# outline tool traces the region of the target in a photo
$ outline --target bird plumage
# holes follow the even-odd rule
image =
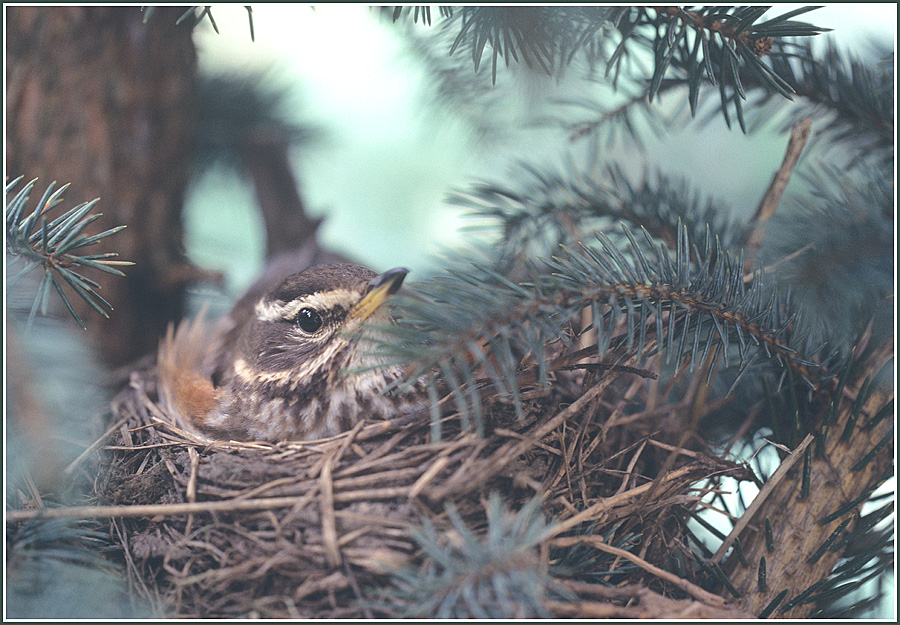
[[[361,323],[374,316],[386,320],[382,305],[400,286],[407,271],[399,268],[380,274],[354,264],[319,265],[285,278],[262,295],[243,299],[211,333],[202,318],[182,323],[177,330],[170,328],[159,349],[158,363],[161,399],[181,423],[213,438],[241,440],[304,440],[333,435],[348,429],[363,417],[386,418],[421,407],[422,401],[414,397],[388,396],[380,392],[403,373],[399,367],[379,367],[358,335]]]

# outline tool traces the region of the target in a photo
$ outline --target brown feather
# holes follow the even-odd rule
[[[182,320],[176,329],[170,324],[158,350],[159,391],[162,402],[182,425],[201,427],[206,418],[216,409],[220,400],[219,393],[214,387],[209,375],[206,371],[206,363],[210,360],[212,345],[204,318],[205,309],[193,320]]]

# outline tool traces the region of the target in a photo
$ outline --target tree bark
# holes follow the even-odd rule
[[[740,596],[734,603],[738,608],[757,616],[774,601],[775,606],[770,618],[808,619],[817,605],[815,601],[804,601],[801,593],[829,576],[843,555],[843,550],[826,548],[839,537],[845,537],[859,524],[861,503],[858,498],[883,483],[893,471],[894,446],[893,421],[890,417],[869,425],[869,420],[892,400],[893,393],[878,389],[859,406],[855,401],[863,383],[861,377],[850,383],[832,424],[816,434],[817,441],[811,443],[807,473],[808,493],[803,493],[804,458],[799,454],[793,467],[778,481],[773,474],[774,487],[741,534],[742,548],[747,565],[743,565],[735,551],[725,560],[723,567]],[[893,350],[886,347],[882,357],[872,359],[875,373],[893,356]],[[765,585],[760,580],[760,569],[765,570]],[[772,535],[766,539],[768,519]],[[823,452],[814,451],[819,444]]]
[[[175,25],[184,7],[160,7],[145,25],[140,7],[84,6],[22,6],[8,8],[6,30],[7,62],[7,171],[10,179],[23,174],[26,180],[40,178],[35,194],[39,196],[50,182],[71,183],[62,210],[97,197],[103,217],[93,224],[94,233],[124,223],[127,229],[99,243],[96,253],[113,251],[136,264],[126,269],[127,278],[92,273],[90,277],[101,284],[101,294],[114,308],[108,320],[81,306],[91,337],[103,360],[111,366],[122,365],[154,349],[168,322],[181,316],[186,284],[199,275],[184,259],[181,211],[189,173],[195,105],[196,57],[190,20]]]

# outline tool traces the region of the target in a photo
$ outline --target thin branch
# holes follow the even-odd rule
[[[195,513],[208,513],[244,510],[261,510],[294,506],[309,500],[308,496],[298,496],[278,497],[249,500],[210,501],[191,503],[98,506],[80,506],[23,510],[6,510],[6,522],[19,522],[39,518],[45,519],[60,518],[89,519],[137,517],[151,517],[159,515],[185,515]]]
[[[107,438],[117,432],[122,425],[128,420],[123,417],[110,426],[99,438],[90,445],[74,460],[63,470],[64,475],[70,475],[78,465],[93,454],[103,443]]]
[[[332,477],[332,465],[336,459],[336,455],[330,455],[326,460],[320,474],[320,491],[322,495],[320,499],[320,504],[323,544],[327,561],[330,567],[335,568],[341,564],[342,559],[338,545],[338,538],[336,528]]]
[[[675,586],[696,599],[708,604],[716,606],[724,606],[726,602],[722,597],[705,590],[687,580],[653,565],[638,556],[627,551],[608,544],[603,541],[602,537],[586,535],[554,538],[552,542],[555,546],[564,547],[569,547],[583,543],[597,549],[617,556],[626,559],[655,576]]]
[[[805,450],[815,438],[812,434],[808,434],[792,453],[783,461],[773,475],[769,478],[740,519],[710,560],[714,563],[719,562],[724,556],[728,549],[744,528],[753,519],[756,512],[762,505],[768,496],[787,475],[789,471],[803,455]]]
[[[753,219],[745,240],[745,260],[744,269],[745,273],[751,273],[756,262],[756,258],[765,238],[767,223],[774,214],[781,200],[792,173],[809,138],[811,127],[811,117],[806,117],[792,128],[784,159],[759,205]]]
[[[697,30],[705,30],[711,33],[717,33],[726,38],[744,45],[751,45],[755,39],[750,29],[742,29],[740,22],[730,22],[722,20],[712,20],[698,12],[684,9],[674,6],[653,7],[658,14],[677,19]],[[771,40],[768,45],[771,47]]]
[[[596,503],[569,518],[554,525],[547,529],[541,539],[542,540],[550,538],[575,527],[585,521],[597,517],[600,513],[604,513],[619,505],[621,505],[646,492],[652,487],[653,483],[647,483],[611,497],[601,499]],[[661,482],[666,484],[682,478],[693,470],[689,465],[673,471],[664,476]]]
[[[200,461],[199,454],[193,446],[187,447],[191,465],[189,478],[186,490],[186,497],[188,502],[192,503],[196,502],[197,482]],[[184,531],[185,540],[190,535],[194,520],[193,514],[189,514]]]

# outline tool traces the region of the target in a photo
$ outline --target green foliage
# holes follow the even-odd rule
[[[447,513],[452,525],[452,532],[442,536],[426,517],[422,528],[411,532],[424,555],[421,566],[394,572],[388,595],[391,611],[402,618],[457,619],[467,618],[488,619],[549,618],[549,614],[543,604],[544,599],[571,599],[568,593],[554,582],[540,562],[537,551],[538,544],[547,527],[540,510],[541,498],[534,498],[516,513],[506,510],[499,495],[493,493],[486,504],[487,528],[468,528],[451,504],[447,506]]]
[[[629,575],[635,573],[638,567],[628,560],[583,543],[566,548],[550,547],[550,574],[557,579],[570,579],[590,583],[614,586],[627,580]],[[586,523],[561,534],[560,537],[583,536],[601,536],[608,545],[630,552],[639,547],[640,537],[634,533],[622,531],[622,522],[620,522],[605,528]]]
[[[848,171],[826,163],[817,163],[815,167],[800,173],[800,178],[809,189],[809,193],[792,195],[772,221],[767,246],[763,248],[761,259],[770,269],[771,277],[788,286],[803,309],[812,331],[819,337],[846,351],[852,341],[871,320],[878,336],[887,336],[895,325],[890,311],[895,282],[893,267],[885,260],[894,256],[894,196],[891,171],[880,167],[859,167]]]
[[[842,549],[844,558],[824,583],[815,587],[807,597],[807,601],[819,603],[822,607],[811,615],[815,618],[856,618],[886,598],[884,579],[892,572],[894,564],[894,525],[889,521],[894,509],[894,502],[890,501],[860,517],[853,529],[838,536],[836,541],[829,548],[835,551]],[[877,581],[875,591],[860,599],[858,591],[864,584]]]
[[[818,524],[825,525],[847,516],[799,565],[815,563],[828,552],[840,553],[841,558],[829,575],[804,588],[766,589],[775,597],[769,611],[785,612],[797,605],[816,604],[811,617],[830,619],[857,617],[877,606],[886,592],[882,587],[893,568],[894,525],[892,519],[894,492],[884,482],[894,473],[891,465],[885,475],[876,475],[872,483],[860,482],[856,491],[844,493]],[[878,388],[888,386],[892,367],[890,363],[881,371],[871,371],[871,352],[876,346],[857,336],[854,344],[861,347],[833,370],[841,372],[835,384],[813,398],[799,391],[798,385],[786,384],[779,393],[769,387],[763,393],[766,418],[758,421],[759,433],[749,447],[754,448],[750,464],[763,483],[771,479],[781,460],[773,448],[761,449],[761,444],[771,441],[784,448],[795,448],[803,436],[812,430],[816,439],[808,448],[797,470],[796,486],[806,499],[817,495],[809,487],[809,467],[815,459],[821,459],[827,441],[834,437],[848,442],[859,430],[870,430],[894,412],[893,398],[864,419],[860,410]],[[735,520],[746,514],[749,504],[740,493],[737,498],[722,496],[730,489],[722,488],[709,502],[716,508],[725,511],[730,522],[724,520],[725,515],[708,515],[719,522],[719,531],[689,510],[691,516],[719,539],[710,541],[718,545]],[[849,471],[859,472],[886,446],[893,443],[895,434],[892,429],[869,449],[853,449],[861,457]],[[848,422],[838,429],[833,424],[842,401],[851,405]],[[865,381],[854,394],[844,387],[850,377],[867,374]],[[705,548],[701,533],[694,528],[685,528],[702,553]],[[724,580],[721,571],[705,570],[708,581]],[[780,520],[765,518],[766,542],[771,541],[771,526]],[[759,564],[760,586],[765,587],[765,561]],[[781,546],[773,541],[767,552],[777,554]],[[855,518],[853,512],[863,506],[860,518]],[[703,554],[698,553],[695,558],[702,564]]]
[[[389,19],[395,22],[402,17],[407,16],[412,13],[413,19],[413,23],[418,23],[421,15],[422,23],[428,26],[432,25],[431,6],[427,5],[403,5],[399,6],[382,6],[376,7],[380,15]],[[449,6],[439,6],[440,17],[449,18],[453,16],[454,8]]]
[[[38,267],[44,270],[28,319],[29,326],[37,311],[47,314],[51,289],[55,290],[68,311],[84,329],[85,325],[75,310],[61,284],[66,283],[80,298],[103,316],[108,317],[106,310],[112,307],[97,291],[99,284],[75,271],[76,268],[93,269],[120,276],[124,275],[116,266],[133,265],[128,261],[113,260],[117,253],[85,254],[76,253],[122,230],[126,226],[118,226],[93,235],[86,235],[84,230],[102,214],[90,214],[98,200],[79,204],[48,222],[49,213],[62,202],[62,195],[68,184],[54,191],[55,182],[50,184],[32,212],[25,211],[37,179],[31,181],[18,191],[10,201],[9,196],[22,179],[21,175],[6,186],[6,250],[13,260],[24,262],[24,267],[9,280],[9,285]]]
[[[856,420],[828,433],[827,406],[844,393],[843,381],[855,366],[869,366],[868,356],[855,353],[861,343],[890,341],[893,288],[893,75],[890,62],[862,63],[829,44],[822,55],[813,55],[809,41],[796,41],[826,30],[793,20],[809,7],[766,21],[767,7],[624,7],[614,20],[620,37],[598,28],[588,36],[557,39],[549,20],[530,31],[536,37],[524,53],[501,7],[463,17],[457,12],[436,28],[434,47],[423,35],[416,40],[449,103],[464,113],[477,97],[489,111],[483,83],[470,73],[490,47],[495,81],[498,57],[519,61],[555,77],[574,59],[572,40],[580,40],[589,63],[606,61],[609,79],[622,96],[611,104],[585,88],[549,112],[573,139],[585,138],[592,157],[584,167],[564,155],[565,166],[555,168],[524,159],[503,181],[484,181],[452,195],[451,204],[473,212],[484,245],[448,262],[446,271],[415,284],[418,298],[399,301],[398,324],[385,329],[388,338],[380,349],[390,361],[411,364],[407,385],[424,383],[435,399],[445,391],[452,397],[442,410],[460,412],[463,427],[489,431],[497,394],[525,415],[523,396],[535,385],[550,389],[572,363],[610,368],[664,352],[656,370],[673,406],[691,399],[679,396],[701,374],[709,385],[703,399],[723,406],[707,409],[689,429],[707,440],[754,440],[751,465],[765,457],[771,466],[757,465],[758,477],[769,476],[780,461],[777,453],[755,455],[768,439],[790,450],[810,431],[820,436],[806,455],[806,470],[826,437],[853,437],[864,425]],[[791,124],[812,115],[815,135],[830,148],[825,162],[801,161],[783,202],[768,225],[755,272],[743,264],[742,247],[758,221],[743,225],[730,217],[728,207],[661,173],[633,183],[617,165],[600,163],[598,153],[615,154],[622,134],[640,144],[643,134],[670,132],[680,121],[663,120],[651,99],[677,90],[693,116],[703,111],[749,130],[772,118]],[[825,617],[855,615],[877,603],[881,590],[857,592],[866,581],[882,583],[893,564],[893,524],[886,522],[892,507],[881,507],[855,524],[839,523],[809,560],[837,551],[843,557],[833,574],[805,589],[772,589],[769,613],[813,601]],[[666,568],[701,585],[731,594],[732,585],[707,546],[721,540],[749,506],[739,489],[735,498],[717,494],[711,503],[728,514],[711,523],[698,507],[684,506],[679,531],[665,536],[666,547],[678,546]],[[638,577],[617,577],[591,549],[556,551],[552,559],[566,564],[550,574],[611,583]],[[864,448],[853,466],[862,469],[894,441],[893,431]],[[472,53],[469,69],[440,59],[434,48]],[[867,483],[838,512],[846,514],[874,497]],[[629,537],[652,552],[653,532],[632,525]],[[614,414],[640,412],[650,400],[639,394],[626,406],[615,405]],[[857,396],[856,414],[878,383],[875,371]],[[652,73],[640,73],[640,60],[652,53]],[[800,469],[796,487],[815,497]],[[867,424],[893,413],[891,400]],[[570,7],[558,19],[577,23]],[[582,108],[581,119],[572,122],[574,106]],[[734,490],[713,479],[709,487]],[[434,405],[434,433],[441,413]],[[715,190],[725,194],[729,180]],[[538,21],[536,7],[527,18]]]
[[[450,10],[442,8],[441,15],[449,23],[448,27],[458,31],[449,49],[450,56],[462,50],[471,57],[475,73],[479,71],[485,50],[489,48],[492,83],[496,83],[498,60],[503,58],[507,67],[513,62],[524,62],[529,68],[538,69],[549,75],[569,64],[577,53],[583,51],[592,59],[596,59],[600,48],[600,33],[621,10],[614,7],[518,6],[464,6]],[[404,13],[397,6],[392,12],[395,21]],[[425,23],[431,25],[430,12],[423,11]],[[414,19],[418,18],[419,11],[417,6]]]
[[[578,58],[606,66],[607,77],[627,98],[611,110],[580,97],[568,103],[592,110],[596,117],[567,127],[575,138],[619,128],[639,139],[638,112],[654,119],[652,99],[680,88],[693,117],[704,104],[700,96],[717,89],[719,102],[709,107],[747,132],[753,120],[790,107],[791,122],[810,114],[824,121],[826,141],[878,166],[844,175],[841,162],[806,175],[808,193],[792,198],[792,212],[778,209],[760,257],[766,273],[747,273],[742,258],[743,227],[731,219],[726,207],[660,172],[634,184],[616,165],[548,170],[525,162],[507,183],[487,182],[454,196],[455,205],[470,209],[498,235],[482,260],[459,262],[415,285],[416,297],[398,298],[398,323],[386,326],[379,350],[387,361],[411,366],[400,387],[424,383],[433,400],[434,431],[440,435],[439,393],[447,390],[464,426],[483,433],[488,427],[487,400],[499,393],[522,414],[526,386],[551,386],[557,372],[581,364],[614,369],[661,352],[660,375],[670,399],[682,391],[685,371],[697,371],[720,397],[733,390],[739,399],[703,416],[708,420],[745,422],[747,438],[793,447],[808,430],[821,435],[804,458],[796,488],[814,497],[803,477],[825,437],[851,437],[895,413],[892,399],[866,420],[859,410],[878,382],[874,371],[852,400],[852,419],[838,431],[828,431],[850,371],[868,364],[862,355],[835,366],[841,350],[857,346],[871,318],[882,339],[893,329],[886,310],[893,295],[892,257],[894,104],[892,63],[870,66],[829,47],[814,57],[809,43],[790,39],[816,35],[827,30],[791,19],[812,10],[811,6],[765,20],[769,7],[487,7],[439,8],[441,46],[478,72],[487,52],[494,84],[501,58],[557,77]],[[583,545],[552,551],[549,571],[536,554],[547,528],[536,499],[514,514],[494,494],[487,504],[487,523],[471,526],[449,505],[450,530],[443,533],[428,521],[413,535],[421,548],[419,567],[394,572],[386,612],[414,618],[547,618],[545,599],[571,600],[552,577],[619,585],[636,566]],[[843,559],[830,576],[806,588],[775,593],[766,615],[809,601],[819,605],[818,617],[851,617],[879,600],[881,589],[860,600],[852,595],[868,580],[882,581],[893,566],[893,500],[883,504],[865,483],[849,502],[836,507],[833,521],[866,502],[877,504],[852,525],[842,522],[809,558],[840,551]],[[71,270],[78,265],[116,273],[114,255],[78,256],[73,252],[117,231],[82,237],[93,203],[82,204],[47,224],[46,214],[62,200],[52,184],[32,214],[25,211],[34,180],[7,205],[7,249],[27,264],[20,273],[45,268],[29,319],[45,308],[52,287],[75,314],[58,280],[66,281],[93,307],[106,315],[95,284]],[[205,84],[203,111],[210,124],[239,122],[236,133],[203,132],[213,153],[235,155],[248,134],[271,125],[293,138],[305,138],[301,128],[279,125],[278,94],[214,79]],[[730,587],[698,527],[721,541],[725,535],[694,508],[677,505],[667,568],[702,585]],[[105,571],[104,565],[59,545],[96,547],[95,536],[46,525],[48,540],[38,538],[40,526],[23,527],[12,539],[7,571],[26,571],[40,561]],[[643,544],[652,556],[652,534],[637,521],[583,529],[624,550]],[[429,26],[438,21],[429,6],[380,7],[386,18]],[[712,479],[713,501],[732,522],[748,511],[742,493],[728,500]],[[893,430],[862,453],[853,470],[861,469],[893,440]],[[215,24],[209,7],[194,7],[178,19]],[[16,578],[16,592],[42,583],[27,575]],[[772,473],[758,455],[751,461],[761,479]],[[649,462],[628,475],[653,479]],[[649,54],[653,71],[640,73],[639,60]],[[691,422],[689,434],[713,435]],[[759,562],[759,585],[765,586],[765,562]]]
[[[683,179],[673,179],[660,172],[646,176],[635,185],[617,164],[600,165],[595,155],[587,165],[578,165],[570,158],[560,170],[521,163],[509,177],[509,182],[483,182],[472,185],[467,191],[453,193],[448,200],[453,205],[472,210],[476,222],[485,222],[484,231],[491,234],[502,232],[493,250],[500,266],[517,256],[545,257],[554,254],[560,245],[579,241],[594,230],[604,230],[607,235],[627,244],[627,239],[610,227],[617,222],[625,222],[645,230],[674,250],[680,227],[686,228],[691,240],[702,240],[709,229],[725,249],[732,249],[742,234],[740,225],[730,220],[730,208],[719,202],[704,198]]]
[[[728,110],[736,110],[743,131],[750,132],[770,124],[772,120],[781,120],[781,130],[787,130],[803,118],[812,117],[816,122],[816,131],[807,150],[818,144],[835,148],[835,153],[881,167],[890,167],[893,156],[894,128],[893,53],[883,52],[877,62],[864,61],[826,41],[823,52],[813,54],[810,40],[789,40],[778,43],[768,55],[772,74],[742,71],[738,73],[745,97],[734,98],[734,92],[727,89],[724,96],[719,82],[719,102],[701,99],[704,88],[696,72],[673,61],[671,75],[662,80],[657,90],[658,95],[684,90],[688,95],[692,116],[706,108],[709,113],[699,116],[705,123],[722,114],[729,126],[732,120]],[[610,145],[620,133],[640,146],[644,125],[651,124],[665,133],[681,124],[676,117],[663,121],[658,110],[648,98],[644,86],[631,80],[619,86],[619,91],[630,95],[622,104],[611,107],[604,101],[587,96],[562,100],[546,121],[567,129],[574,140],[589,135]],[[774,85],[772,75],[781,78]],[[631,77],[634,70],[622,74]],[[788,98],[783,92],[789,87]]]

